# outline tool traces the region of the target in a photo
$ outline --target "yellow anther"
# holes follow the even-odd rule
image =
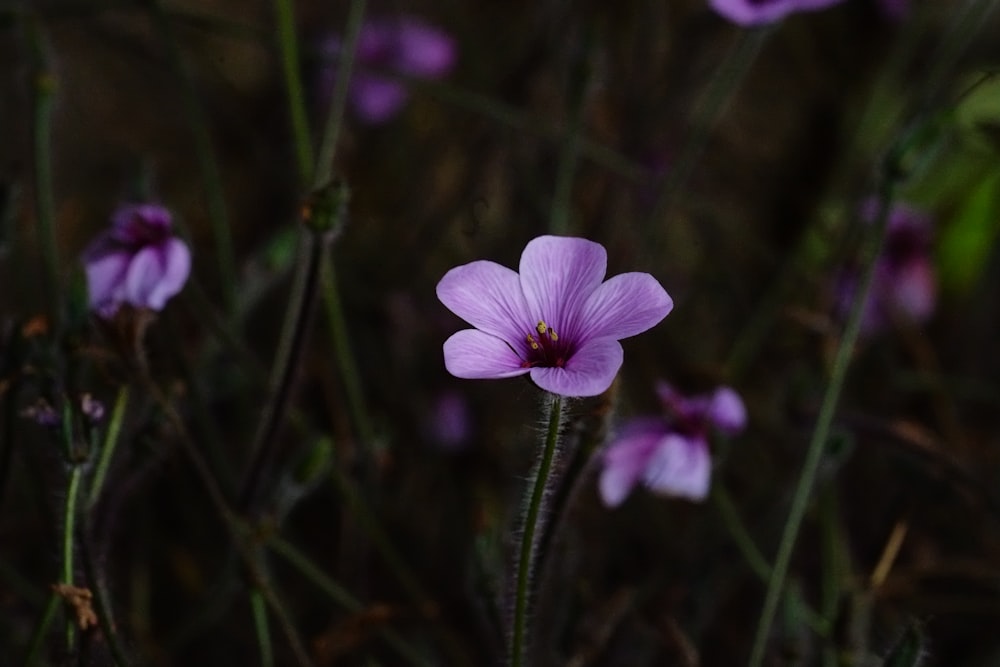
[[[537,332],[541,335],[545,335],[548,329],[546,325],[543,321],[539,320],[538,325],[537,323],[536,328]]]
[[[526,338],[529,345],[533,350],[539,350],[539,345],[535,338],[529,333]]]
[[[556,341],[558,340],[558,336],[554,329],[550,329],[548,333],[549,333],[549,336],[552,341]]]

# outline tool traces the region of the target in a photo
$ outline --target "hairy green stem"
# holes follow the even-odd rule
[[[550,398],[548,426],[544,445],[534,472],[534,478],[528,488],[529,493],[526,497],[516,583],[514,616],[512,625],[509,662],[512,667],[520,667],[526,647],[527,623],[531,579],[537,554],[536,529],[550,480],[550,472],[559,441],[559,435],[562,418],[562,396],[552,394]]]
[[[97,504],[115,450],[118,442],[129,394],[127,385],[122,385],[119,389],[114,407],[108,423],[108,427],[101,450],[97,466],[90,486],[87,505],[90,510]]]
[[[273,667],[274,663],[273,648],[271,642],[270,632],[268,627],[267,610],[267,604],[263,596],[259,590],[255,589],[251,594],[250,598],[259,650],[261,667]]]
[[[291,0],[273,0],[277,20],[279,44],[295,150],[300,179],[303,184],[308,182],[312,172],[314,159],[302,82],[300,74],[300,55],[294,20],[293,4]]]
[[[83,471],[82,465],[73,464],[71,468],[66,500],[63,536],[63,564],[62,583],[68,586],[72,586],[74,581],[74,535],[77,504]],[[68,650],[72,653],[75,641],[76,627],[76,622],[72,615],[67,615],[66,630],[66,641]]]
[[[195,79],[179,47],[173,30],[170,16],[166,13],[162,0],[148,0],[152,19],[166,49],[169,60],[181,85],[181,95],[193,137],[195,155],[205,187],[207,211],[216,247],[216,252],[224,300],[228,313],[232,314],[236,310],[237,276],[232,234],[229,222],[221,174],[213,147],[208,121],[198,96]]]
[[[879,208],[875,223],[869,231],[862,255],[862,262],[865,269],[834,359],[830,378],[823,400],[785,525],[772,571],[759,621],[749,662],[750,667],[760,667],[764,658],[767,642],[784,585],[791,557],[810,498],[819,466],[858,335],[865,304],[868,298],[874,274],[875,262],[884,236],[893,193],[892,175],[887,173],[879,195]]]

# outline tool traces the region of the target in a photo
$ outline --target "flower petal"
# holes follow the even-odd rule
[[[501,339],[478,330],[467,329],[455,333],[445,341],[443,348],[446,369],[454,376],[465,379],[497,379],[517,376],[527,373],[529,369],[521,367],[521,360],[510,347]]]
[[[936,284],[933,267],[927,259],[922,258],[912,260],[905,265],[897,269],[890,284],[885,286],[889,292],[885,297],[890,303],[890,307],[915,323],[926,321],[933,313],[936,297]]]
[[[175,238],[170,238],[158,249],[161,254],[162,266],[162,273],[149,292],[147,299],[147,305],[154,310],[161,310],[165,305],[167,300],[181,291],[190,273],[191,265],[190,251],[184,242]]]
[[[438,283],[436,290],[439,300],[454,313],[481,331],[506,341],[522,358],[526,358],[526,336],[534,331],[535,322],[531,318],[516,272],[495,262],[480,260],[451,269]]]
[[[156,247],[145,247],[136,253],[132,258],[125,276],[123,286],[124,300],[137,307],[153,307],[149,302],[149,296],[156,288],[158,282],[162,279],[164,268],[160,254]]]
[[[647,273],[634,272],[617,275],[600,285],[588,298],[582,310],[582,325],[581,338],[610,337],[621,340],[647,330],[658,324],[672,309],[674,302],[657,280]]]
[[[582,310],[588,298],[601,283],[606,272],[607,258],[605,249],[599,244],[585,239],[572,237],[542,236],[531,240],[523,251],[520,262],[520,282],[532,319],[532,327],[540,319],[557,331],[558,335],[572,341],[585,342],[579,335],[583,327]]]
[[[85,256],[85,269],[88,285],[89,301],[91,308],[96,310],[111,306],[114,310],[123,297],[122,287],[129,265],[130,256],[128,252],[122,251],[112,251],[102,255]]]
[[[622,364],[623,352],[621,345],[610,337],[588,341],[578,348],[566,363],[565,368],[551,367],[537,367],[531,369],[531,379],[541,388],[556,394],[572,397],[598,396],[609,388]]]
[[[602,469],[598,483],[599,492],[605,505],[611,507],[620,506],[634,486],[642,477],[651,455],[659,442],[666,434],[666,427],[662,420],[634,420],[626,425],[624,432],[612,441],[602,456]],[[636,424],[637,421],[646,423]]]
[[[707,418],[722,432],[728,435],[735,435],[743,430],[746,424],[747,418],[746,408],[739,394],[729,387],[719,387],[713,394],[709,400],[705,413]]]
[[[650,456],[643,477],[644,484],[654,492],[700,501],[707,497],[711,479],[711,459],[707,443],[699,438],[688,438],[672,433],[662,439]]]

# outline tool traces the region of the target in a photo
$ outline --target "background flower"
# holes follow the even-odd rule
[[[128,204],[120,207],[112,217],[112,228],[96,238],[83,254],[91,309],[106,317],[113,315],[123,303],[136,307],[161,310],[168,299],[180,291],[188,278],[191,264],[190,252],[186,244],[172,234],[171,216],[168,210],[156,204]]]
[[[447,33],[412,16],[366,22],[361,29],[357,45],[355,65],[348,94],[350,104],[356,116],[365,123],[376,124],[386,122],[400,111],[409,97],[405,84],[379,71],[431,79],[442,78],[450,72],[456,59],[455,42]],[[339,38],[331,38],[321,48],[328,61],[328,66],[324,68],[320,83],[325,92],[333,89],[338,57],[343,46]]]
[[[644,273],[625,273],[604,281],[607,259],[603,246],[581,238],[542,236],[529,242],[522,253],[519,273],[490,261],[476,261],[450,270],[437,285],[437,297],[452,311],[477,328],[454,333],[444,344],[445,364],[449,372],[460,378],[502,378],[528,374],[540,388],[565,396],[594,396],[608,389],[622,363],[623,352],[618,340],[643,332],[661,321],[672,309],[672,299],[651,275]]]
[[[709,0],[710,6],[723,17],[741,26],[756,26],[775,22],[794,12],[824,9],[843,0]]]
[[[699,501],[704,500],[709,492],[712,466],[708,440],[709,431],[713,428],[728,435],[735,435],[742,431],[746,422],[745,406],[737,393],[729,387],[720,387],[711,394],[685,397],[666,383],[659,383],[657,392],[664,404],[665,415],[661,417],[646,417],[634,419],[625,424],[603,454],[603,467],[599,480],[599,489],[603,502],[611,507],[621,504],[639,481],[654,492]]]

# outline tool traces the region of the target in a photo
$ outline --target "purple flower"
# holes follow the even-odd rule
[[[180,291],[190,274],[191,259],[189,249],[185,243],[172,235],[170,212],[161,206],[153,204],[128,204],[120,207],[112,216],[112,228],[93,241],[83,254],[91,308],[103,317],[112,317],[122,304],[128,304],[134,307],[161,310],[168,299]]]
[[[453,39],[441,30],[412,17],[401,17],[393,20],[370,21],[363,25],[359,34],[355,57],[356,70],[352,76],[348,96],[353,111],[361,121],[372,124],[384,123],[401,110],[409,95],[403,82],[379,73],[392,72],[408,76],[435,79],[448,75],[455,61],[456,51]],[[339,38],[331,38],[320,48],[329,63],[320,79],[324,90],[332,90],[336,69],[336,63],[343,44]]]
[[[477,328],[455,332],[444,344],[445,365],[449,372],[462,379],[503,378],[527,374],[542,389],[565,396],[595,396],[607,390],[624,360],[619,340],[645,331],[661,321],[672,309],[672,299],[651,275],[644,273],[625,273],[604,281],[607,259],[603,246],[582,238],[543,236],[528,242],[521,256],[519,273],[491,261],[476,261],[450,270],[437,285],[437,297],[453,312]]]
[[[819,10],[838,3],[843,0],[709,0],[709,4],[716,12],[729,21],[745,27],[756,26],[773,23],[781,20],[789,14],[799,11]]]
[[[929,214],[902,203],[893,205],[887,223],[886,235],[881,252],[876,260],[872,285],[862,316],[861,331],[862,335],[871,335],[884,330],[895,319],[901,318],[917,323],[925,322],[932,315],[936,299],[936,279],[930,251],[931,235],[931,220]],[[842,317],[846,317],[854,300],[858,279],[855,271],[840,275],[837,286],[838,309]],[[862,219],[870,223],[874,221],[878,206],[877,200],[869,199],[862,207]]]
[[[660,383],[657,390],[665,409],[665,416],[637,418],[627,422],[603,453],[603,467],[599,481],[599,490],[604,503],[611,507],[621,504],[639,481],[654,492],[699,501],[708,497],[712,465],[708,441],[709,429],[713,428],[727,435],[735,435],[742,431],[746,422],[746,411],[742,400],[735,391],[727,387],[720,387],[711,394],[688,398],[678,393],[668,384]]]
[[[433,404],[427,426],[428,434],[432,441],[443,449],[454,451],[462,449],[468,443],[472,430],[472,423],[473,419],[468,401],[464,395],[455,391],[446,391],[437,396]]]

